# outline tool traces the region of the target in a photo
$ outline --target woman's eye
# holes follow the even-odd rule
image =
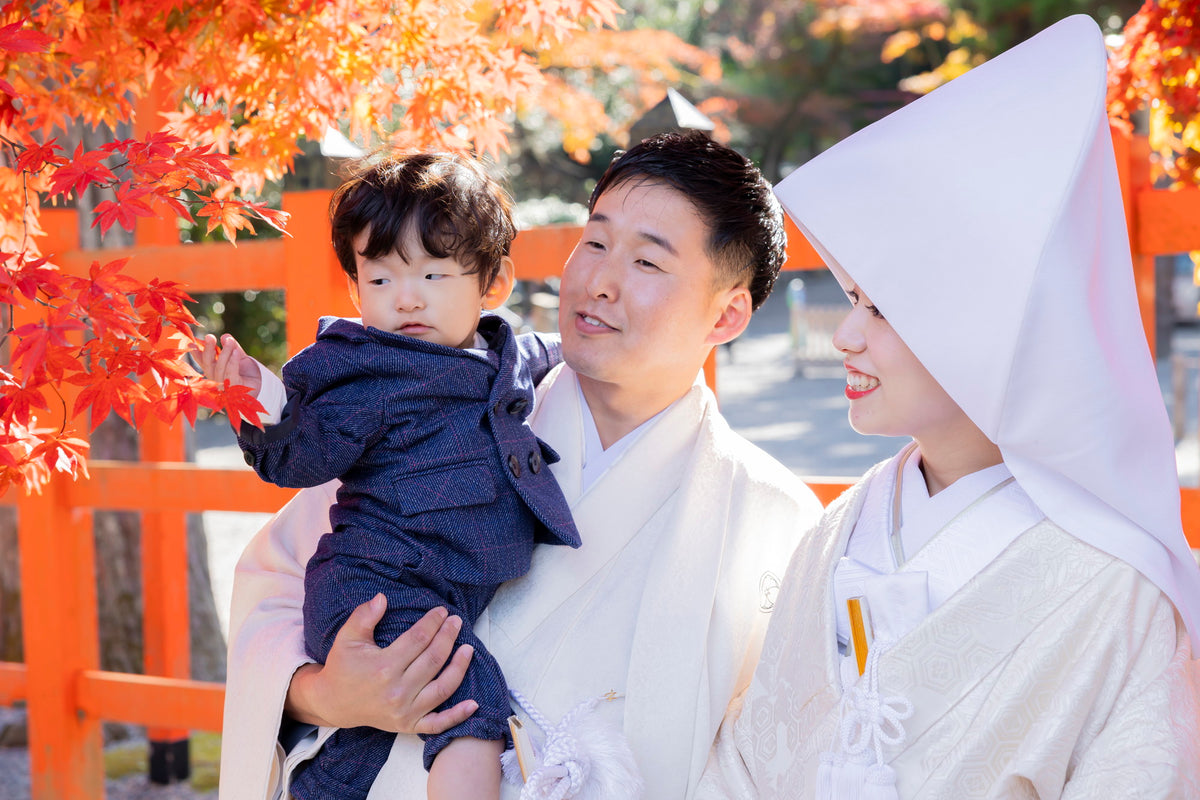
[[[874,305],[870,305],[866,307],[874,317],[878,319],[884,319],[883,315]]]

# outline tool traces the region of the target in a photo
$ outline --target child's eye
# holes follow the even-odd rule
[[[432,273],[425,276],[426,280],[438,281],[448,276],[440,273]]]
[[[382,286],[387,284],[389,279],[383,278],[376,278],[368,280],[368,285],[378,286]]]

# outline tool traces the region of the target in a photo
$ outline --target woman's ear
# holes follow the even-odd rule
[[[359,293],[357,279],[348,275],[346,277],[349,296],[353,304],[356,311],[361,315],[361,310]]]
[[[720,297],[720,314],[706,339],[707,343],[714,346],[726,343],[738,337],[746,329],[752,314],[752,300],[749,290],[744,287],[735,287],[722,293]]]
[[[482,296],[482,309],[493,310],[503,305],[508,299],[512,292],[515,280],[515,265],[510,257],[504,256],[501,261],[500,268],[495,278]]]

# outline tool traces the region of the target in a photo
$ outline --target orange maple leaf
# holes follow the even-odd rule
[[[209,217],[206,231],[210,233],[219,226],[223,234],[228,241],[236,246],[236,230],[243,229],[253,231],[253,227],[249,221],[243,204],[237,201],[229,200],[217,200],[210,196],[201,196],[205,203],[196,213],[198,217]]]

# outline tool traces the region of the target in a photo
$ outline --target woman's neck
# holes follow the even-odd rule
[[[1000,448],[993,443],[972,423],[968,429],[934,437],[924,437],[917,440],[921,455],[921,468],[930,498],[962,477],[1003,462]]]

